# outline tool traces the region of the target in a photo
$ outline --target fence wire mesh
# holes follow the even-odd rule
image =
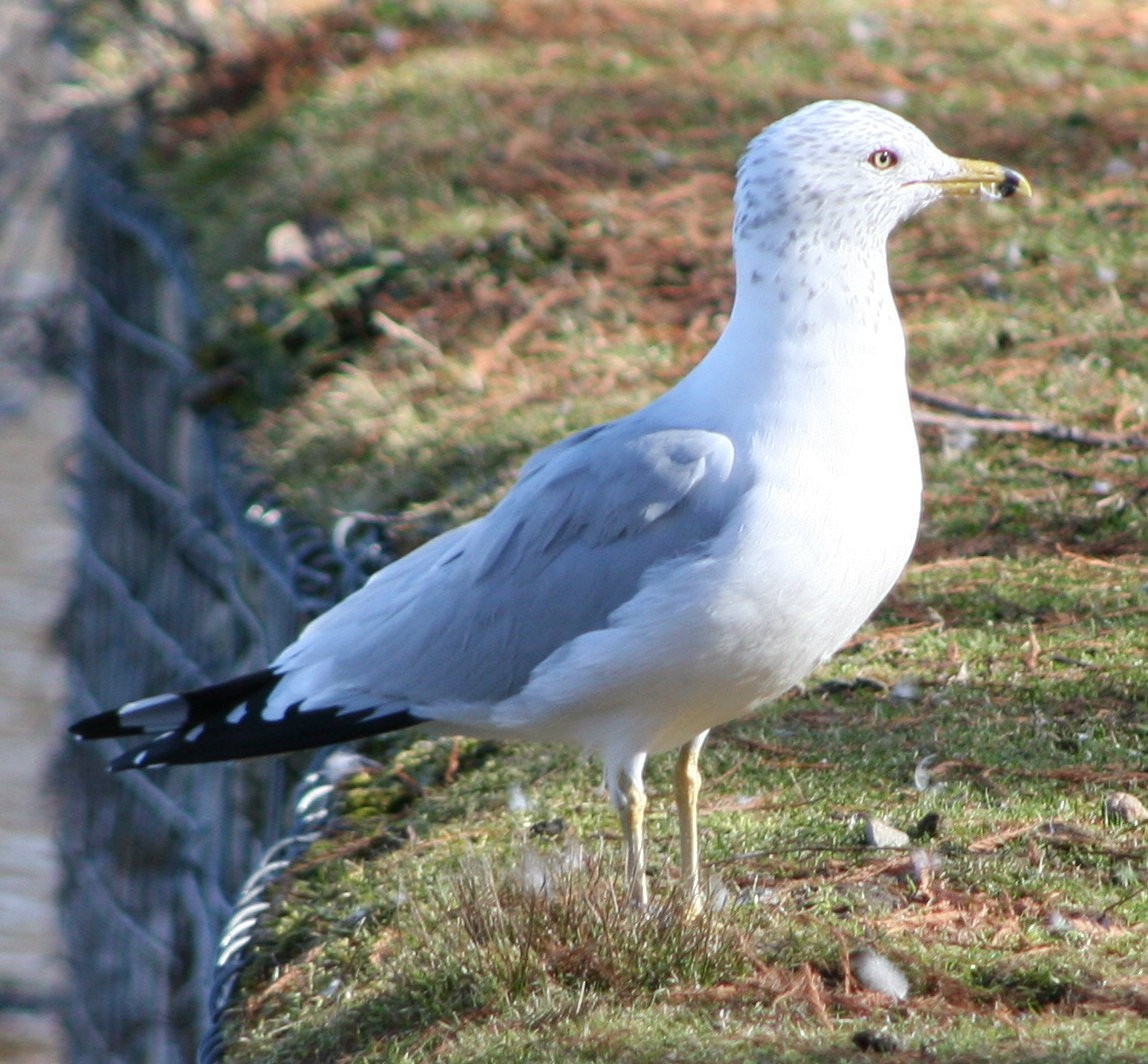
[[[155,692],[199,685],[265,664],[311,616],[355,587],[379,561],[378,545],[366,541],[358,552],[340,549],[311,527],[289,521],[272,505],[252,506],[226,429],[192,408],[186,398],[195,373],[190,356],[199,322],[187,260],[179,238],[156,212],[94,159],[78,151],[74,164],[73,230],[87,310],[87,337],[77,373],[86,405],[78,474],[80,547],[73,595],[62,628],[70,669],[70,720]],[[208,1023],[208,994],[220,935],[241,886],[260,855],[290,823],[289,794],[300,772],[283,759],[111,775],[105,771],[109,748],[66,744],[54,768],[61,809],[62,923],[73,980],[64,1016],[72,1062],[171,1064],[190,1062]]]

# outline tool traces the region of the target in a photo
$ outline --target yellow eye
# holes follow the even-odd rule
[[[878,149],[869,156],[868,162],[875,168],[879,170],[887,170],[896,166],[899,160],[895,152],[888,149]]]

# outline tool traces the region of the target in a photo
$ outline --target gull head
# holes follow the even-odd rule
[[[1027,180],[1020,174],[996,163],[953,157],[938,149],[922,131],[896,114],[871,104],[848,100],[830,100],[811,104],[765,128],[750,144],[739,166],[734,229],[735,242],[778,254],[794,246],[869,245],[881,248],[896,225],[944,195],[979,194],[993,198],[1032,194]]]

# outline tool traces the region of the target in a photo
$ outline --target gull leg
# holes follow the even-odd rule
[[[646,876],[644,821],[647,800],[642,778],[645,756],[641,755],[620,767],[610,780],[611,795],[620,818],[626,853],[626,874],[632,901],[641,906],[648,903],[648,892]]]
[[[681,747],[675,772],[674,787],[679,823],[680,836],[682,885],[687,913],[698,914],[702,905],[698,853],[697,805],[701,782],[698,759],[708,734],[708,730],[694,737],[691,741]]]

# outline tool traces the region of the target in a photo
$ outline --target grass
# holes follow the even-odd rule
[[[1141,946],[1148,917],[1145,829],[1106,817],[1105,798],[1116,790],[1144,791],[1147,780],[1143,561],[1033,552],[1026,557],[951,557],[915,565],[873,623],[809,685],[754,718],[716,731],[704,761],[703,844],[714,905],[694,922],[677,920],[670,770],[664,758],[650,766],[653,908],[639,913],[619,900],[620,846],[612,813],[593,794],[594,768],[561,749],[445,741],[376,747],[381,770],[349,785],[344,828],[314,852],[283,890],[242,1011],[233,1019],[234,1061],[841,1060],[861,1056],[853,1038],[892,1037],[904,1059],[1031,1061],[1135,1061],[1148,1052],[1148,985]],[[912,996],[897,1004],[856,984],[846,958],[860,944],[876,947],[908,975]],[[863,822],[872,815],[916,834],[913,851],[875,851],[863,845]]]
[[[1129,221],[1145,204],[1136,110],[1147,63],[1124,36],[1135,17],[1100,4],[1067,14],[1039,7],[1024,24],[983,5],[959,4],[926,17],[879,5],[863,15],[842,4],[791,18],[718,3],[687,15],[663,4],[577,5],[558,31],[546,4],[514,3],[471,21],[421,24],[395,53],[349,61],[346,40],[378,26],[367,8],[341,14],[327,50],[273,38],[217,65],[252,82],[237,109],[210,70],[191,105],[171,105],[153,141],[151,183],[188,218],[215,315],[202,360],[215,388],[248,421],[251,452],[282,486],[286,502],[325,522],[337,512],[367,510],[425,522],[422,536],[486,508],[537,444],[644,403],[697,360],[720,329],[732,286],[727,237],[732,166],[743,144],[765,120],[820,94],[891,98],[947,147],[1002,158],[1033,173],[1039,191],[1036,207],[944,205],[893,238],[893,272],[911,341],[912,377],[917,387],[1097,430],[1137,432],[1146,420],[1148,389],[1137,365],[1148,326],[1140,284],[1146,256]],[[336,249],[302,274],[266,268],[262,246],[269,230],[283,221],[337,227]],[[1142,483],[1143,454],[1055,455],[1055,478],[1100,468],[1087,482]],[[1012,465],[1017,453],[979,445],[983,435],[933,483],[965,483],[999,455]],[[380,325],[381,314],[424,339],[414,346]],[[297,91],[270,90],[287,79]]]
[[[768,120],[818,96],[853,95],[891,103],[956,153],[994,158],[1024,170],[1038,191],[1033,205],[944,204],[894,235],[890,265],[910,344],[910,379],[922,391],[1111,437],[1104,448],[996,430],[921,406],[927,491],[921,539],[907,576],[865,630],[800,692],[714,734],[703,761],[703,853],[715,903],[695,922],[677,920],[670,765],[650,765],[652,908],[639,912],[619,902],[619,832],[590,766],[563,749],[442,741],[376,745],[380,769],[348,785],[343,825],[284,881],[232,1025],[229,1061],[842,1061],[880,1045],[889,1060],[1129,1062],[1147,1057],[1148,829],[1105,814],[1112,792],[1148,793],[1146,493],[1148,259],[1137,223],[1147,202],[1142,117],[1148,86],[1148,24],[1134,5],[1013,3],[763,5],[509,1],[499,4],[346,4],[233,37],[233,51],[162,84],[145,177],[189,225],[210,310],[201,401],[226,403],[288,503],[325,523],[341,511],[377,511],[402,549],[490,505],[538,445],[648,401],[702,355],[721,327],[733,284],[727,249],[733,164],[744,142]],[[285,221],[328,232],[304,268],[274,268],[263,256],[267,231]],[[900,1003],[859,985],[847,957],[868,944],[907,973],[911,996]],[[874,815],[916,835],[908,852],[867,849],[862,826]]]
[[[940,1060],[1136,1060],[1148,1049],[1142,1018],[1148,1001],[1141,942],[1148,913],[1143,830],[1105,819],[1103,797],[1117,789],[1144,789],[1144,650],[1119,619],[1141,595],[1136,566],[1073,561],[1010,566],[988,558],[918,567],[878,619],[815,687],[784,699],[769,713],[718,731],[705,761],[703,840],[715,905],[694,922],[677,919],[668,765],[656,761],[651,771],[654,906],[638,913],[619,900],[620,860],[616,826],[604,803],[590,798],[594,770],[559,750],[444,741],[378,749],[382,772],[354,781],[347,796],[346,829],[323,844],[284,890],[241,1017],[232,1060],[740,1060],[754,1046],[764,1060],[849,1058],[854,1034],[876,1029]],[[873,944],[908,973],[913,996],[896,1005],[852,982],[845,957],[858,944]],[[930,813],[939,821],[918,852],[876,852],[862,845],[862,821],[872,814],[910,830]],[[381,835],[412,840],[380,857],[371,840]],[[928,778],[914,785],[915,768],[931,754]],[[1068,570],[1050,587],[1054,563]]]

